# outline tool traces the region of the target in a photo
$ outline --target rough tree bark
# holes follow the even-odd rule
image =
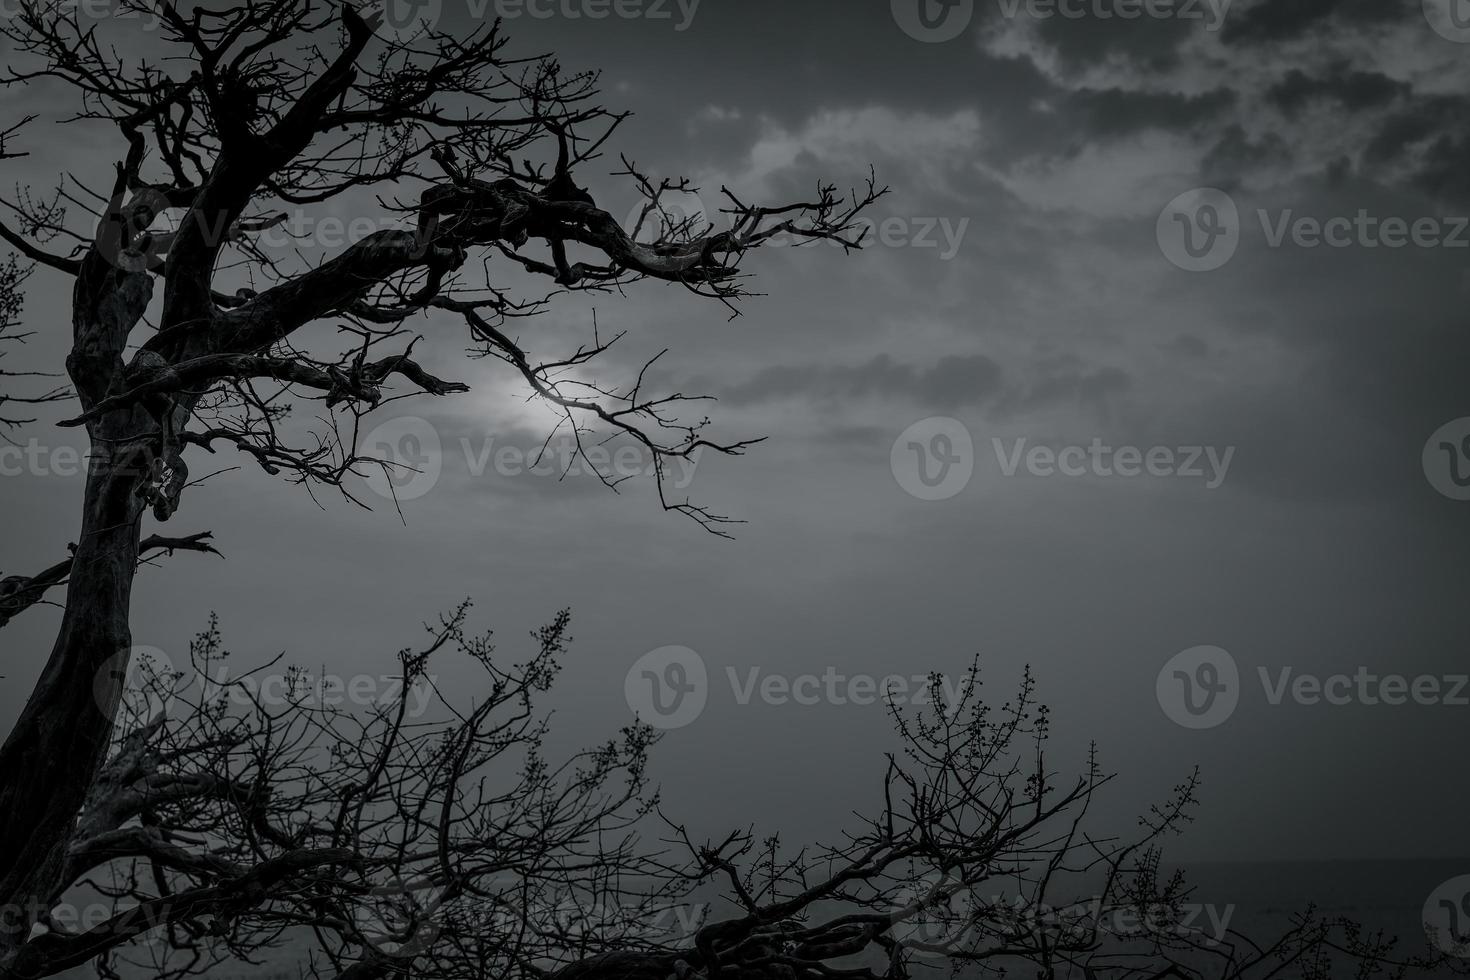
[[[131,637],[129,622],[130,598],[139,554],[144,478],[139,462],[147,438],[158,429],[141,408],[102,417],[87,427],[93,454],[87,476],[80,531],[67,586],[67,600],[58,635],[40,678],[0,752],[0,839],[8,843],[0,853],[0,895],[25,900],[50,893],[76,813],[106,753],[112,730],[112,714],[120,698]],[[101,399],[121,375],[123,345],[152,298],[152,280],[147,274],[115,270],[94,254],[84,262],[74,292],[73,348],[66,367],[84,407]],[[0,949],[13,947],[26,937],[17,931],[28,924],[8,915]]]

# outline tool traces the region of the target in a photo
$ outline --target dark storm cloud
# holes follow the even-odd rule
[[[1449,123],[1458,117],[1463,123],[1465,115],[1465,107],[1462,101],[1454,96],[1422,97],[1385,117],[1378,134],[1366,145],[1364,152],[1365,160],[1371,164],[1394,163],[1399,161],[1410,147],[1438,134]]]
[[[705,164],[733,146],[717,134],[712,143],[685,140],[686,126],[710,105],[743,109],[743,119],[727,129],[749,134],[762,116],[789,127],[802,124],[816,108],[881,104],[917,112],[943,114],[984,101],[995,104],[1026,99],[1040,89],[1030,68],[977,57],[973,45],[960,40],[940,45],[919,44],[903,34],[889,14],[887,3],[856,4],[816,0],[703,0],[685,31],[674,31],[674,23],[631,19],[520,18],[506,22],[518,53],[553,49],[566,67],[601,71],[612,101],[633,106],[633,129],[678,147],[679,156]],[[468,22],[462,0],[443,0],[450,22]],[[722,127],[709,125],[704,133],[717,133]]]
[[[1110,366],[1096,367],[1073,355],[1047,356],[1027,365],[1025,376],[1008,375],[994,360],[984,355],[947,355],[926,368],[899,363],[888,355],[882,355],[853,366],[815,364],[766,368],[745,382],[720,385],[719,403],[732,406],[750,406],[792,400],[817,409],[864,399],[904,400],[921,411],[938,412],[989,407],[989,415],[1012,416],[1056,406],[1079,405],[1099,417],[1111,416],[1113,398],[1129,391],[1134,382],[1126,370]],[[864,442],[871,438],[872,430],[860,426],[843,429]],[[1204,353],[1203,342],[1194,337],[1180,342],[1193,353]]]
[[[1198,95],[1164,92],[1136,92],[1115,88],[1100,90],[1080,90],[1070,101],[1070,105],[1080,116],[1088,135],[1104,140],[1116,138],[1145,129],[1179,130],[1190,129],[1218,121],[1236,105],[1237,94],[1223,87]]]
[[[1285,137],[1275,132],[1268,133],[1259,140],[1251,139],[1240,124],[1234,123],[1222,129],[1217,140],[1204,155],[1200,168],[1205,181],[1211,185],[1229,189],[1245,174],[1267,167],[1289,163],[1292,158],[1291,146]]]
[[[1470,99],[1464,95],[1420,94],[1400,100],[1379,119],[1377,132],[1363,149],[1363,161],[1371,172],[1390,167],[1408,167],[1412,172],[1411,184],[1428,195],[1461,205],[1470,202],[1470,178],[1466,177],[1465,156],[1470,147]]]
[[[901,364],[885,353],[855,366],[822,365],[780,366],[764,369],[748,381],[725,387],[721,400],[736,404],[750,404],[797,397],[817,403],[836,399],[901,398],[935,410],[983,404],[998,392],[1003,372],[997,363],[985,355],[947,355],[928,367]]]
[[[1458,133],[1443,135],[1433,141],[1425,150],[1422,163],[1414,178],[1415,184],[1429,194],[1450,200],[1462,206],[1470,202],[1470,173],[1466,170],[1465,162],[1470,156],[1470,131],[1463,130]]]
[[[1372,27],[1403,20],[1419,14],[1420,0],[1258,0],[1249,6],[1236,5],[1226,23],[1224,38],[1229,43],[1269,43],[1297,39],[1330,25],[1354,28]]]
[[[1314,77],[1294,68],[1268,90],[1267,98],[1291,118],[1317,101],[1330,101],[1349,111],[1381,107],[1412,92],[1410,83],[1391,78],[1379,72],[1356,70],[1346,63],[1338,62],[1331,66],[1326,74]]]
[[[1079,358],[1068,354],[1043,358],[1031,366],[1032,376],[1024,384],[1011,388],[997,406],[997,413],[1015,415],[1060,405],[1078,405],[1103,420],[1112,416],[1112,398],[1128,391],[1134,383],[1127,371],[1116,367],[1092,367]]]
[[[1146,71],[1167,71],[1179,66],[1181,44],[1195,33],[1204,29],[1200,21],[1175,18],[1138,18],[1134,19],[1085,17],[1074,18],[1055,16],[1038,20],[1040,39],[1060,56],[1065,70],[1074,71],[1122,59]]]
[[[1111,139],[1149,129],[1181,129],[1219,119],[1236,97],[1227,85],[1202,94],[1131,91],[1116,87],[1070,89],[1059,85],[1030,58],[982,50],[973,69],[986,125],[1000,136],[985,147],[987,158],[1004,165],[1034,154],[1075,152],[1095,139]],[[1179,46],[1201,28],[1198,24],[1170,21],[1051,17],[1035,21],[1037,36],[1056,62],[1056,69],[1063,77],[1111,63],[1125,63],[1145,72],[1178,67]],[[996,12],[986,29],[1009,26]]]

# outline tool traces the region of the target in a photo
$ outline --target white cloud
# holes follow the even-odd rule
[[[974,156],[981,144],[981,124],[978,112],[970,108],[947,115],[904,113],[884,106],[820,111],[794,130],[765,117],[762,121],[762,130],[743,165],[721,181],[753,192],[767,189],[772,179],[793,169],[804,161],[821,161],[831,173],[865,170],[871,162],[882,168],[883,160],[902,160],[908,182],[917,174],[927,186],[948,186],[948,174]],[[719,184],[706,179],[706,185]]]
[[[1063,158],[1028,158],[1007,171],[990,171],[990,175],[1025,204],[1046,211],[1073,209],[1097,218],[1131,217],[1158,212],[1161,188],[1189,186],[1189,176],[1197,171],[1204,148],[1196,141],[1182,135],[1154,131],[1106,144],[1091,143],[1078,154]]]
[[[696,113],[693,119],[693,124],[714,124],[740,121],[743,117],[742,111],[736,107],[729,107],[711,104],[703,108]]]
[[[1288,166],[1276,161],[1241,176],[1245,185],[1264,189],[1317,173],[1340,159],[1358,162],[1390,109],[1348,109],[1325,101],[1288,119],[1267,97],[1270,89],[1281,81],[1288,66],[1314,78],[1339,74],[1345,64],[1352,72],[1374,73],[1412,85],[1417,96],[1463,93],[1470,82],[1470,64],[1460,46],[1446,42],[1415,16],[1373,27],[1322,22],[1301,38],[1266,44],[1226,43],[1224,31],[1192,31],[1184,38],[1168,67],[1120,52],[1076,65],[1043,38],[1039,19],[1003,19],[981,35],[980,48],[993,57],[1025,59],[1062,92],[1080,93],[1119,90],[1129,93],[1194,97],[1228,88],[1237,98],[1230,116],[1196,134],[1139,140],[1130,135],[1097,149],[1096,143],[1076,159],[1044,165],[1025,163],[1007,182],[1018,194],[1045,207],[1048,200],[1065,201],[1077,173],[1097,180],[1097,192],[1082,194],[1079,206],[1109,202],[1115,192],[1125,197],[1112,211],[1127,214],[1130,176],[1171,175],[1191,158],[1201,162],[1227,123],[1237,125],[1252,142],[1276,133],[1290,143],[1292,160]],[[1385,173],[1386,179],[1402,179],[1403,173]]]

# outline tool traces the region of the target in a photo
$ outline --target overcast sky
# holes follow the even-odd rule
[[[721,306],[655,282],[616,296],[565,300],[520,333],[533,350],[555,355],[600,329],[629,331],[604,370],[619,378],[667,346],[650,384],[720,396],[708,409],[721,437],[768,437],[742,458],[701,458],[687,490],[695,501],[745,521],[726,542],[661,509],[646,480],[609,492],[591,477],[525,474],[497,450],[534,447],[555,422],[499,362],[464,360],[462,327],[427,318],[418,352],[440,374],[472,385],[470,395],[397,401],[381,413],[392,439],[431,430],[442,450],[401,511],[363,487],[373,513],[281,484],[247,465],[190,490],[167,533],[211,530],[227,559],[181,554],[138,577],[134,639],[180,658],[213,609],[240,664],[287,654],[345,676],[386,674],[426,621],[467,595],[513,657],[529,631],[570,605],[576,640],[556,695],[561,745],[594,742],[629,720],[650,651],[683,646],[705,667],[704,710],[671,729],[654,756],[669,812],[710,830],[753,823],[795,841],[826,836],[848,811],[874,804],[890,728],[852,678],[961,671],[978,653],[989,696],[1003,701],[1030,663],[1054,715],[1053,764],[1081,767],[1090,738],[1119,778],[1108,815],[1137,812],[1201,765],[1204,807],[1176,855],[1219,858],[1464,855],[1462,751],[1470,704],[1369,704],[1375,682],[1355,683],[1340,705],[1272,695],[1283,675],[1425,675],[1463,702],[1470,508],[1453,478],[1470,412],[1466,315],[1470,198],[1470,32],[1418,0],[1285,0],[1135,5],[1096,0],[1055,7],[1026,0],[967,0],[920,21],[917,0],[630,2],[644,17],[568,17],[588,5],[558,0],[549,17],[513,17],[514,52],[555,51],[568,69],[601,68],[607,106],[635,112],[586,179],[616,214],[635,204],[627,183],[608,177],[621,151],[658,175],[690,175],[710,209],[724,184],[748,201],[809,197],[819,178],[860,185],[871,166],[894,191],[872,209],[878,232],[864,253],[773,247],[747,259],[757,292],[732,322]],[[58,559],[76,535],[82,481],[52,452],[76,437],[43,423],[22,433],[50,463],[5,462],[3,574],[32,573]],[[85,131],[35,125],[0,185],[51,182],[60,169],[106,167],[122,150]],[[35,608],[1,632],[0,718],[13,718],[48,654],[59,612]],[[60,369],[69,284],[43,270],[29,284],[30,363]],[[760,678],[827,674],[854,698],[763,699]],[[0,124],[27,112],[60,113],[56,92],[0,90]],[[1175,674],[1228,687],[1206,710]],[[469,23],[467,0],[436,0],[441,27]],[[194,476],[240,461],[224,453],[190,460]],[[473,675],[448,656],[433,668],[444,683]]]

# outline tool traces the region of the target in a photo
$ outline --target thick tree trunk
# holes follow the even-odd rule
[[[88,790],[105,757],[130,658],[129,607],[145,501],[138,491],[150,480],[146,463],[159,428],[142,408],[108,414],[88,427],[91,449],[81,522],[59,633],[40,679],[0,751],[0,910],[0,957],[26,939],[37,911],[55,898],[63,854]],[[85,408],[123,383],[123,355],[129,333],[149,305],[153,287],[149,275],[114,268],[93,253],[84,260],[74,291],[73,318],[74,344],[66,365]]]
[[[123,685],[131,643],[129,624],[130,591],[135,573],[143,502],[137,491],[142,481],[133,451],[110,452],[100,446],[94,455],[87,479],[83,524],[67,588],[67,600],[58,636],[40,679],[0,753],[0,899],[8,908],[0,923],[0,953],[25,940],[37,907],[52,898],[63,852],[95,772],[103,762]]]

